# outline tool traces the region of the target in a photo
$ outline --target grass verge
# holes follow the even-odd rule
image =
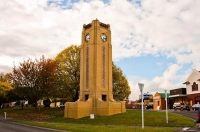
[[[169,123],[166,123],[166,113],[158,111],[144,111],[144,121],[145,129],[141,129],[141,110],[127,110],[127,112],[110,116],[96,116],[95,119],[91,119],[88,117],[81,118],[79,119],[75,119],[63,118],[64,109],[58,108],[44,108],[36,109],[28,107],[22,110],[23,109],[17,108],[6,108],[0,109],[0,116],[3,116],[3,112],[7,112],[8,119],[9,118],[20,119],[15,122],[26,124],[56,129],[72,131],[77,132],[75,131],[83,132],[87,131],[94,132],[92,131],[99,132],[104,132],[102,131],[111,132],[118,132],[116,131],[125,132],[129,132],[135,131],[140,132],[160,132],[158,131],[167,132],[172,132],[179,129],[181,127],[195,127],[195,122],[189,118],[171,113],[168,114]]]
[[[178,131],[179,128],[175,127],[147,127],[145,126],[143,130],[141,127],[125,126],[113,126],[95,125],[91,125],[77,124],[59,123],[55,123],[39,122],[21,121],[14,121],[21,124],[27,124],[27,125],[43,127],[48,128],[59,130],[69,131],[76,132],[173,132]]]

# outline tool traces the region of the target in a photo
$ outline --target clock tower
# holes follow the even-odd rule
[[[85,101],[91,97],[94,101],[97,97],[97,99],[101,99],[104,101],[112,100],[113,99],[112,88],[112,53],[111,36],[110,25],[105,24],[98,21],[99,20],[95,20],[91,23],[86,25],[83,25],[82,38],[81,52],[81,56],[80,83],[80,96],[79,98],[84,101]]]
[[[86,25],[83,25],[82,36],[81,52],[80,73],[80,85],[79,100],[75,102],[67,102],[65,105],[65,117],[72,118],[79,118],[93,114],[96,115],[110,115],[118,113],[126,112],[125,106],[125,102],[117,102],[113,99],[112,88],[112,53],[111,36],[110,25],[99,22],[97,19],[92,21],[93,22]]]

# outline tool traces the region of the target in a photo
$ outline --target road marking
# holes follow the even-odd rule
[[[183,128],[183,131],[185,131],[189,129],[189,127],[185,127],[187,128]]]

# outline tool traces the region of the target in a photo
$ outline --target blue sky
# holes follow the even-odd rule
[[[154,79],[153,78],[156,76],[161,76],[170,63],[174,62],[175,60],[171,58],[167,58],[163,56],[156,57],[151,55],[145,55],[147,56],[135,57],[134,58],[132,57],[123,59],[119,61],[116,61],[115,64],[123,69],[123,71],[124,75],[128,76],[129,75],[134,75],[139,76],[148,80]]]
[[[138,83],[144,83],[144,92],[148,92],[152,94],[156,92],[160,92],[181,87],[186,87],[182,84],[186,79],[194,68],[200,71],[200,26],[199,9],[200,1],[196,0],[191,1],[187,0],[106,0],[39,0],[32,1],[16,0],[6,0],[0,7],[0,46],[4,48],[0,48],[0,72],[11,72],[13,65],[29,58],[39,58],[43,55],[46,57],[53,58],[61,51],[72,44],[81,45],[81,39],[82,26],[89,23],[96,18],[102,22],[111,25],[112,39],[113,60],[116,65],[121,68],[124,74],[127,78],[132,92],[129,98],[133,100],[138,99],[139,92]]]
[[[165,56],[159,56],[145,55],[147,56],[135,57],[135,58],[133,57],[122,59],[119,61],[115,61],[115,64],[122,69],[125,76],[133,75],[138,76],[139,76],[148,80],[152,80],[155,76],[162,76],[162,74],[167,68],[170,64],[176,63],[176,60],[173,58],[168,58]],[[191,70],[193,67],[192,68],[192,63],[188,63],[183,65],[182,66],[181,70],[177,71],[177,74],[185,74],[185,71]]]

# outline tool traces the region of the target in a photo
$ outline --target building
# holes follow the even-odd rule
[[[171,101],[169,105],[170,105],[170,109],[173,108],[173,104],[176,102],[185,103],[185,104],[189,104],[189,102],[187,98],[187,93],[186,88],[178,88],[176,89],[170,90],[170,94],[169,99],[171,99]]]
[[[153,107],[153,95],[147,92],[148,93],[143,93],[143,104],[145,107],[146,108],[152,109]],[[139,99],[140,105],[141,107],[141,95],[139,95]]]
[[[200,103],[200,89],[198,87],[200,84],[200,71],[197,71],[195,68],[190,74],[186,80],[183,84],[185,84],[186,85],[187,97],[188,100],[191,107],[194,104]]]
[[[144,105],[147,106],[151,105],[152,107],[153,103],[153,95],[149,93],[144,93],[143,95]]]
[[[140,104],[139,100],[131,101],[133,100],[126,100],[125,107],[126,105],[126,109],[137,109],[141,108],[141,102]]]
[[[83,25],[82,36],[81,52],[80,63],[80,86],[79,99],[75,102],[69,102],[65,103],[64,117],[69,118],[79,118],[87,116],[91,116],[92,118],[96,115],[111,115],[124,112],[126,111],[125,105],[125,101],[121,102],[117,102],[113,99],[112,74],[112,53],[111,36],[110,25],[99,22],[97,19],[92,21],[93,22],[86,25]]]
[[[166,108],[165,93],[160,93],[156,92],[153,98],[153,109],[156,110],[161,110],[166,109]],[[168,92],[167,94],[167,98],[168,98],[170,94]]]

